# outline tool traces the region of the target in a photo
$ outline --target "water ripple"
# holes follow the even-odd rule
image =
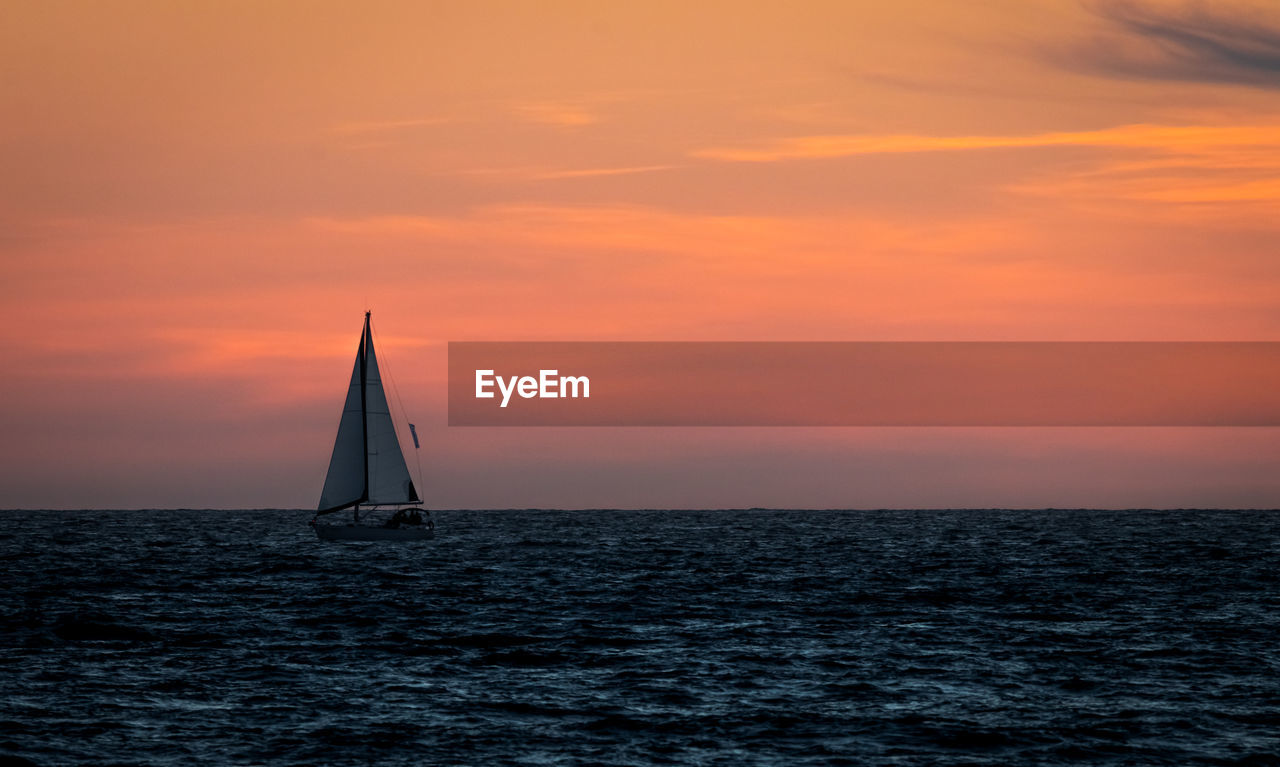
[[[1276,512],[923,511],[843,512],[441,512],[435,541],[404,545],[320,543],[307,529],[305,512],[85,512],[0,512],[0,670],[0,762],[7,764],[181,763],[752,765],[921,764],[1280,764],[1280,514]]]

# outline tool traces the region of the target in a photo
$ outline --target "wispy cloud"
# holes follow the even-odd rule
[[[910,153],[990,149],[1080,146],[1143,148],[1168,151],[1201,151],[1212,147],[1257,145],[1280,148],[1280,125],[1242,125],[1178,126],[1133,124],[1088,131],[1059,132],[1019,135],[932,136],[907,134],[863,134],[799,136],[740,146],[712,147],[691,151],[693,157],[728,162],[773,162],[791,160],[832,158],[869,154]]]
[[[513,105],[513,112],[522,119],[532,123],[573,128],[594,124],[600,121],[599,116],[580,105],[562,102],[524,102]]]
[[[593,168],[552,171],[536,174],[533,178],[541,180],[548,180],[641,174],[673,169],[680,166],[672,165],[649,165],[645,166]]]
[[[655,165],[582,168],[559,168],[542,165],[528,165],[504,167],[487,167],[469,168],[452,171],[451,175],[485,178],[503,182],[516,181],[537,181],[616,176],[650,173],[675,169],[683,166],[672,164],[653,164]]]
[[[1249,151],[1224,148],[1209,154],[1168,157],[1137,162],[1107,160],[1092,168],[1057,177],[1041,178],[1015,184],[1009,191],[1053,199],[1059,203],[1067,200],[1088,201],[1128,201],[1177,205],[1177,221],[1187,223],[1190,206],[1213,218],[1239,219],[1260,222],[1258,206],[1273,209],[1280,204],[1280,157],[1261,158]],[[1117,209],[1109,208],[1108,214],[1118,213]],[[1152,212],[1147,210],[1142,214],[1149,218]]]
[[[337,124],[333,128],[333,132],[339,135],[350,136],[389,133],[423,127],[447,124],[453,121],[449,117],[425,117],[424,118],[372,121],[351,121]]]
[[[1098,147],[1094,161],[1063,174],[1031,174],[1007,187],[1008,192],[1079,201],[1126,201],[1180,205],[1219,205],[1207,213],[1232,212],[1236,215],[1257,215],[1250,206],[1262,205],[1271,208],[1280,203],[1280,184],[1275,181],[1280,169],[1280,123],[1246,125],[1125,125],[1095,130],[1017,135],[928,136],[899,134],[798,136],[760,143],[702,149],[692,153],[695,157],[722,162],[763,163],[832,159],[857,155],[1076,147]]]
[[[1226,3],[1186,2],[1159,5],[1131,0],[1096,0],[1085,7],[1107,23],[1108,32],[1063,51],[1047,54],[1057,63],[1073,68],[1111,76],[1237,84],[1280,89],[1280,27],[1273,16],[1264,15],[1262,8],[1274,11],[1274,4],[1254,10]]]

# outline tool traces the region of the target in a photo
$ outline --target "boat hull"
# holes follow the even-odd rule
[[[314,528],[319,539],[335,541],[408,541],[427,540],[434,537],[434,530],[426,526],[419,526],[392,528],[354,524],[340,525],[322,525],[316,524]]]

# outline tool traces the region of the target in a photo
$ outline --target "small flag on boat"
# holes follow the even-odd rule
[[[420,447],[415,425],[410,422],[409,427],[413,440],[415,448],[416,450]]]

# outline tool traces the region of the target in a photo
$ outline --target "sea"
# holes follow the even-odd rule
[[[1280,511],[1033,510],[435,511],[436,538],[425,542],[321,543],[308,526],[310,511],[0,511],[0,765],[1280,765]]]

